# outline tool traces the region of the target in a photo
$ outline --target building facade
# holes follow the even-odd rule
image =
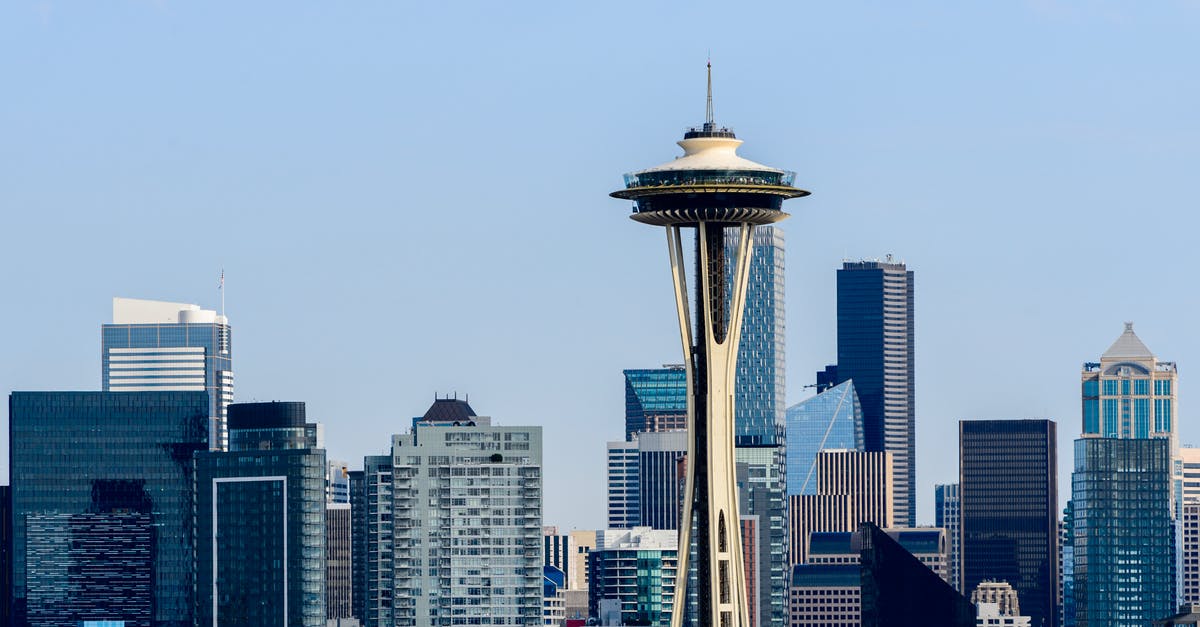
[[[788,624],[794,627],[858,627],[860,623],[861,576],[860,553],[862,546],[861,531],[849,532],[815,532],[811,535],[808,562],[792,566]],[[913,528],[909,529],[886,529],[882,532],[897,542],[902,548],[944,580],[948,577],[948,544],[944,529]]]
[[[318,447],[315,425],[306,422],[304,403],[290,402],[231,404],[228,409],[228,424],[232,451],[204,451],[195,455],[196,612],[197,624],[323,627],[327,619],[326,473],[327,463],[324,449]]]
[[[686,429],[687,401],[686,372],[682,365],[666,365],[659,369],[629,369],[623,371],[625,382],[625,422],[626,440],[631,440],[636,433],[681,430]]]
[[[12,602],[16,618],[38,624],[59,624],[98,619],[126,621],[126,625],[193,626],[194,598],[192,556],[195,538],[192,524],[193,452],[209,449],[209,394],[198,392],[13,392],[9,398],[10,472],[12,495]],[[128,605],[114,606],[106,590],[149,590],[126,599]],[[100,559],[108,565],[101,570],[92,568]]]
[[[896,524],[906,526],[915,523],[915,390],[914,361],[914,290],[913,273],[902,263],[892,263],[890,255],[885,262],[873,261],[845,262],[837,274],[838,382],[853,380],[863,414],[865,451],[889,451],[894,454],[896,508]]]
[[[640,527],[627,530],[604,530],[596,532],[596,548],[589,553],[589,615],[600,618],[602,605],[613,604],[619,607],[622,624],[665,626],[670,624],[677,569],[678,534],[673,531]]]
[[[209,394],[210,420],[210,446],[217,451],[228,447],[226,427],[226,408],[233,400],[232,348],[231,329],[224,315],[192,304],[122,298],[113,298],[113,323],[101,325],[102,390],[117,392],[160,391],[204,391]]]
[[[364,571],[363,622],[366,627],[389,627],[394,624],[394,557],[393,476],[392,457],[388,455],[364,456],[363,507],[365,514],[362,518],[362,526],[365,530],[366,549],[361,558],[354,558]]]
[[[946,530],[951,544],[950,573],[950,583],[957,591],[962,592],[961,570],[961,529],[959,488],[957,484],[943,484],[935,486],[935,525]]]
[[[1052,627],[1058,624],[1057,590],[1059,586],[1058,567],[1058,532],[1057,445],[1056,424],[1049,420],[965,420],[959,422],[962,590],[973,590],[983,581],[1008,581],[1020,596],[1023,608],[1034,624]]]
[[[477,416],[466,402],[439,398],[410,433],[392,436],[391,520],[379,523],[380,545],[386,544],[383,535],[391,527],[391,625],[399,627],[494,624],[541,625],[543,609],[542,482],[542,444],[540,427],[491,426],[490,418]],[[383,614],[368,607],[368,617]],[[453,420],[442,419],[451,413],[461,417]]]
[[[326,548],[325,565],[326,618],[331,619],[353,617],[352,540],[352,512],[350,503],[327,503],[325,507]]]
[[[790,551],[792,564],[805,563],[810,534],[814,532],[852,532],[863,522],[870,522],[882,527],[896,527],[893,485],[894,475],[891,453],[826,450],[817,453],[817,494],[791,496]]]
[[[640,526],[640,451],[635,437],[634,441],[624,441],[608,442],[607,448],[606,484],[607,490],[607,509],[608,529],[626,529]]]
[[[861,407],[852,381],[845,381],[787,409],[786,416],[786,455],[788,483],[787,495],[816,494],[816,457],[818,452],[825,449],[848,450],[863,450],[863,423]]]
[[[638,454],[638,520],[636,526],[644,526],[656,529],[678,529],[681,504],[682,489],[678,477],[678,465],[687,453],[687,431],[640,433],[636,439]]]
[[[749,603],[757,609],[758,622],[751,618],[751,625],[777,625],[787,621],[787,590],[790,567],[790,543],[786,502],[786,478],[784,474],[784,446],[738,446],[735,451],[740,516],[755,516],[754,525],[758,538],[756,555],[744,554],[743,561],[749,571],[753,562],[754,571],[747,574]],[[749,593],[751,587],[755,588],[754,594]]]
[[[1149,624],[1156,619],[1172,614],[1175,608],[1176,567],[1171,499],[1172,466],[1169,440],[1164,438],[1142,439],[1082,438],[1075,441],[1075,461],[1072,483],[1074,554],[1073,578],[1076,624],[1080,627],[1130,627]]]
[[[351,517],[351,617],[361,622],[365,621],[365,600],[367,596],[367,541],[365,475],[363,470],[349,471],[349,481]]]

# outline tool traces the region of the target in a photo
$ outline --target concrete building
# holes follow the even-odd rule
[[[350,503],[325,503],[326,529],[326,555],[325,566],[326,618],[331,619],[353,617],[352,595],[353,597],[352,562],[352,512]]]
[[[116,392],[163,391],[203,391],[209,394],[210,422],[209,445],[215,450],[227,449],[226,408],[233,400],[233,385],[231,328],[225,315],[192,304],[123,298],[113,298],[113,323],[101,325],[102,390]]]
[[[607,498],[607,521],[609,529],[624,529],[636,527],[640,524],[640,481],[639,465],[640,457],[637,441],[616,441],[607,443],[607,468],[606,472]]]
[[[493,426],[489,417],[478,416],[464,400],[438,398],[424,416],[415,420],[412,432],[393,436],[391,455],[391,518],[381,519],[376,532],[380,554],[392,546],[390,576],[377,575],[379,596],[368,598],[368,623],[398,627],[468,625],[477,624],[538,625],[543,621],[542,446],[540,427]],[[387,590],[391,590],[391,622],[372,622],[386,618]]]
[[[810,533],[815,532],[852,532],[863,522],[871,522],[883,527],[892,527],[894,522],[894,506],[892,454],[887,452],[868,452],[841,450],[824,450],[817,454],[817,493],[813,495],[799,495],[791,497],[791,564],[805,563]]]

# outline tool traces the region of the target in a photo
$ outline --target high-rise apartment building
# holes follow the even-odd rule
[[[640,457],[637,439],[633,441],[617,441],[607,443],[607,468],[606,472],[608,529],[629,529],[640,525],[640,473],[639,469]]]
[[[678,563],[678,533],[670,530],[654,530],[644,527],[625,530],[604,530],[596,532],[596,548],[589,553],[589,615],[600,616],[602,606],[611,604],[619,607],[621,624],[664,626],[670,624]]]
[[[102,390],[117,392],[156,391],[206,391],[210,399],[210,446],[222,450],[228,447],[226,428],[226,409],[233,399],[231,329],[225,316],[192,304],[122,298],[113,298],[113,323],[101,325]]]
[[[396,548],[393,535],[395,520],[393,514],[393,471],[391,455],[364,456],[363,503],[365,514],[362,518],[361,528],[365,529],[366,539],[366,549],[360,558],[353,558],[364,573],[365,581],[361,586],[364,590],[362,608],[363,624],[367,627],[391,627],[394,623],[394,553]],[[402,599],[402,604],[411,604],[411,599]]]
[[[962,593],[961,574],[961,538],[959,484],[941,484],[935,486],[935,525],[945,530],[950,540],[951,550],[949,583]]]
[[[625,420],[626,440],[631,440],[636,433],[681,430],[686,429],[687,403],[686,371],[682,365],[666,365],[659,369],[631,369],[623,371],[625,382]]]
[[[198,625],[265,625],[323,627],[327,619],[326,602],[327,549],[326,544],[326,455],[318,445],[316,424],[306,422],[305,404],[300,402],[231,403],[227,411],[231,451],[203,451],[195,455],[196,479],[195,511],[196,545],[196,613]]]
[[[365,600],[367,596],[367,559],[366,491],[365,474],[363,470],[349,471],[349,481],[351,516],[351,617],[361,622],[365,620]]]
[[[974,590],[982,581],[1008,581],[1019,594],[1025,612],[1034,624],[1055,627],[1058,623],[1057,592],[1059,584],[1057,564],[1058,550],[1057,436],[1055,422],[1048,420],[965,420],[959,422],[960,448],[960,502],[962,590]]]
[[[10,471],[13,513],[12,544],[12,601],[17,620],[39,625],[77,624],[84,620],[125,621],[126,625],[192,627],[194,607],[193,553],[195,540],[192,505],[194,484],[193,453],[208,449],[209,395],[199,392],[13,392],[9,398]],[[102,560],[106,568],[93,568]]]
[[[861,407],[852,381],[845,381],[787,409],[786,416],[786,434],[787,492],[789,496],[816,493],[816,457],[818,452],[825,449],[846,450],[863,450],[863,427]]]
[[[781,445],[786,411],[785,312],[785,243],[783,229],[773,225],[761,225],[754,228],[752,237],[753,252],[750,263],[745,308],[742,324],[735,383],[735,422],[736,442],[738,446]],[[733,267],[740,236],[737,228],[727,229],[726,246],[727,282],[732,285]],[[732,298],[732,289],[726,289],[727,298]]]
[[[380,554],[391,546],[390,586],[381,578],[375,587],[380,596],[367,599],[369,604],[385,605],[390,590],[390,622],[372,622],[387,617],[383,607],[368,607],[368,623],[399,627],[495,624],[534,626],[541,624],[543,611],[542,482],[541,427],[492,426],[490,418],[477,415],[465,401],[439,398],[408,434],[393,435],[391,454],[391,518],[380,518],[376,533]]]
[[[839,382],[853,380],[863,413],[865,451],[890,451],[894,456],[897,525],[908,526],[914,524],[916,507],[915,482],[914,291],[913,273],[902,263],[893,263],[890,254],[886,261],[845,262],[837,274],[837,377]]]
[[[892,527],[895,519],[895,503],[892,489],[894,477],[892,454],[887,452],[871,452],[836,450],[827,450],[817,453],[817,493],[813,495],[797,495],[791,497],[790,547],[792,564],[805,563],[811,532],[853,532],[864,522],[870,522],[882,527]]]
[[[1075,624],[1081,627],[1130,627],[1149,624],[1175,611],[1176,573],[1175,539],[1171,502],[1172,465],[1170,443],[1167,438],[1114,438],[1084,437],[1075,441],[1075,463],[1072,475],[1074,554],[1073,580],[1075,603]]]
[[[1182,565],[1180,572],[1181,586],[1180,604],[1200,604],[1200,448],[1183,447],[1178,450],[1182,464],[1183,492],[1182,514],[1180,528],[1181,533]]]

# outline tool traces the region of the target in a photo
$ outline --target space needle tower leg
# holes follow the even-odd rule
[[[688,463],[680,533],[678,565],[672,620],[673,627],[683,626],[686,607],[690,544],[694,520],[698,553],[701,557],[697,564],[700,625],[718,627],[749,626],[748,603],[741,540],[734,449],[734,392],[737,356],[752,250],[751,224],[738,224],[739,237],[731,282],[726,280],[725,224],[701,222],[697,225],[696,273],[698,285],[696,293],[697,327],[694,336],[687,304],[687,290],[680,231],[676,225],[668,228],[668,243],[690,400],[688,418]],[[728,283],[732,284],[732,293],[726,293]]]

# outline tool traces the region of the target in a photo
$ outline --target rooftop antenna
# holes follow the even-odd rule
[[[225,318],[225,293],[223,288],[224,286],[224,271],[222,267],[220,274],[218,289],[221,293],[221,316]]]
[[[714,121],[714,117],[712,95],[711,64],[711,54],[707,62],[707,92],[706,113],[705,130],[713,130],[715,126]]]

